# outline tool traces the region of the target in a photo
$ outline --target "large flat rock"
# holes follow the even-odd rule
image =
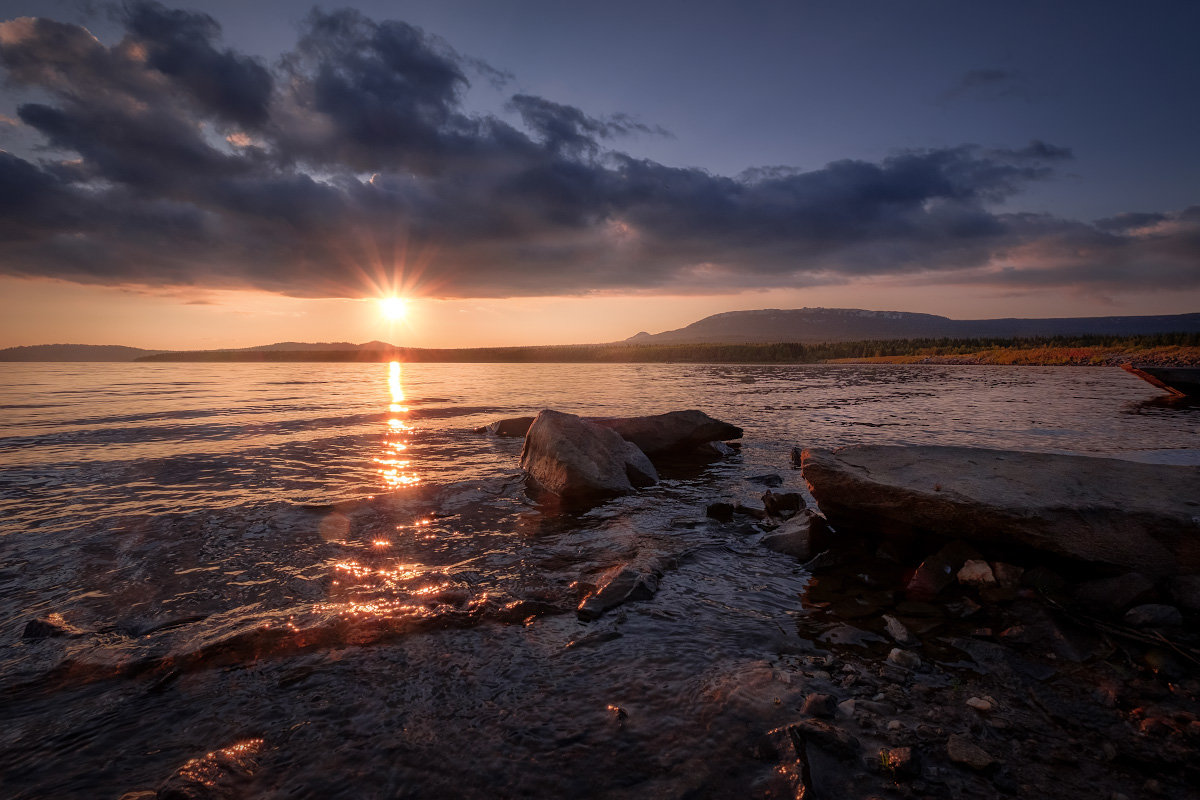
[[[803,475],[822,511],[836,528],[886,536],[930,534],[970,541],[1015,544],[1083,561],[1102,563],[1159,575],[1200,573],[1200,468],[1146,464],[1112,459],[955,447],[856,446],[837,450],[805,449],[802,458]]]

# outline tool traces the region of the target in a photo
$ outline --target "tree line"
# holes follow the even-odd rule
[[[1045,348],[1105,348],[1139,350],[1160,347],[1200,347],[1200,333],[1169,333],[1128,336],[1094,335],[1015,338],[926,338],[815,343],[792,342],[732,344],[632,344],[568,345],[440,349],[436,348],[398,348],[313,351],[228,350],[170,352],[141,357],[137,361],[160,362],[369,362],[390,361],[439,363],[818,363],[829,360],[907,356],[941,356],[964,355],[986,350]]]

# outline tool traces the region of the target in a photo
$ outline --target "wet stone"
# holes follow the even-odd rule
[[[1161,604],[1143,604],[1130,609],[1123,617],[1124,623],[1135,628],[1161,628],[1180,627],[1183,623],[1182,615],[1178,609],[1172,606]]]
[[[783,485],[783,478],[777,474],[773,473],[746,477],[745,480],[749,482],[772,488],[776,488]]]
[[[880,750],[880,763],[884,770],[900,779],[908,779],[919,777],[921,773],[920,759],[911,747],[888,748]]]
[[[577,612],[579,619],[583,621],[591,621],[597,619],[608,610],[627,602],[649,600],[657,593],[659,576],[656,572],[644,570],[631,566],[623,566],[609,571],[602,579],[597,590],[582,601]]]
[[[814,717],[829,719],[835,716],[837,709],[837,701],[832,695],[817,693],[813,693],[806,696],[802,709],[802,713]]]
[[[882,618],[885,624],[885,629],[888,635],[898,644],[905,646],[914,646],[919,644],[919,640],[909,632],[908,628],[894,616],[888,615],[883,615]]]
[[[887,661],[891,663],[909,670],[917,670],[921,665],[921,660],[918,655],[910,651],[898,648],[894,648],[887,654]]]
[[[769,516],[778,517],[786,517],[797,513],[804,509],[806,505],[802,495],[794,492],[780,493],[775,493],[768,489],[761,497],[766,512]]]
[[[1132,572],[1117,577],[1091,581],[1079,585],[1074,593],[1075,601],[1087,609],[1116,612],[1150,596],[1154,588],[1154,582],[1140,573]]]
[[[86,635],[86,631],[66,622],[60,613],[52,613],[52,614],[29,621],[23,630],[22,638],[31,639],[68,637],[76,637]]]
[[[908,595],[912,600],[927,601],[931,600],[952,583],[958,571],[966,561],[979,559],[979,555],[973,548],[961,541],[955,541],[946,545],[919,565],[906,587]]]
[[[947,744],[947,753],[951,761],[967,766],[975,770],[981,771],[986,770],[996,764],[997,760],[986,751],[977,745],[967,736],[963,734],[956,734],[949,737]]]
[[[811,718],[788,726],[787,731],[797,745],[797,751],[801,751],[801,747],[811,744],[821,748],[842,759],[849,760],[857,756],[861,749],[861,745],[857,739],[842,729],[824,720]]]
[[[1194,612],[1200,612],[1200,575],[1185,575],[1174,578],[1169,585],[1170,595],[1176,605],[1186,610]]]
[[[708,505],[706,509],[706,517],[717,520],[721,522],[731,522],[734,516],[735,506],[727,502],[716,502]]]

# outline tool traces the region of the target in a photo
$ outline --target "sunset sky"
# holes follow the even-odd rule
[[[737,309],[816,306],[918,311],[960,318],[1185,313],[1200,309],[1200,2],[754,2],[368,1],[320,7],[280,0],[200,0],[179,4],[0,0],[0,346],[68,342],[172,348],[237,347],[280,341],[387,341],[429,347],[609,341],[679,327],[712,313]],[[389,294],[409,298],[404,319],[388,320],[376,300]]]

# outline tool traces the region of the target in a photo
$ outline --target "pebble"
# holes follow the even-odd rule
[[[903,729],[903,723],[899,720],[890,720],[887,725],[887,729],[890,731],[898,731]]]
[[[856,704],[855,699],[849,699],[837,704],[837,715],[845,717],[853,717],[855,712]]]
[[[884,614],[882,618],[885,624],[885,629],[888,635],[900,645],[915,645],[920,643],[910,632],[904,624],[894,616]]]
[[[887,654],[887,661],[906,669],[915,670],[921,666],[921,660],[918,655],[909,651],[898,648],[894,648]]]
[[[989,713],[993,708],[993,703],[985,699],[977,697],[971,697],[966,701],[966,705],[982,713]]]

